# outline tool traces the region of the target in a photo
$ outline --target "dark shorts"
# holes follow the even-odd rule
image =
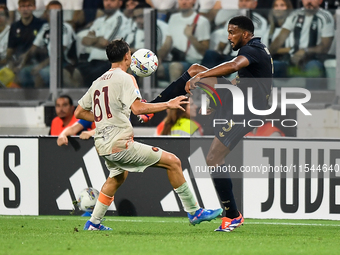
[[[216,125],[214,129],[215,136],[227,147],[231,150],[232,150],[245,135],[254,129],[255,128],[247,126],[247,121],[244,122],[246,123],[245,127],[241,124],[237,124],[233,125],[230,129],[229,121],[227,125]]]
[[[232,150],[245,135],[254,129],[254,127],[249,126],[248,123],[249,120],[258,119],[264,119],[264,116],[258,116],[251,113],[248,108],[247,103],[246,105],[247,100],[245,98],[245,105],[244,107],[245,111],[244,115],[233,115],[233,98],[231,93],[229,90],[221,89],[217,89],[217,91],[220,96],[223,103],[223,107],[219,105],[216,109],[214,119],[220,121],[213,123],[215,136],[227,147]],[[261,104],[257,105],[256,109],[262,109],[266,107],[266,103]],[[266,100],[265,95],[261,97],[260,101]],[[219,79],[219,83],[224,81]],[[230,82],[224,78],[226,82]],[[234,122],[234,124],[230,123]]]

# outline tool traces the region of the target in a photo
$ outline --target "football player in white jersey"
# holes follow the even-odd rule
[[[110,69],[96,80],[83,97],[79,100],[79,104],[75,112],[75,117],[96,123],[95,144],[98,154],[104,158],[110,174],[103,186],[90,220],[85,223],[84,230],[113,230],[102,225],[101,221],[112,201],[117,190],[125,180],[128,172],[143,172],[149,165],[166,169],[170,183],[180,198],[188,215],[189,221],[193,225],[216,218],[222,212],[221,208],[214,210],[208,210],[200,208],[183,176],[180,160],[173,154],[158,148],[133,141],[133,129],[129,119],[131,111],[136,115],[153,113],[169,109],[185,109],[181,106],[188,103],[183,101],[186,97],[180,96],[166,102],[153,104],[142,102],[138,86],[134,77],[126,72],[131,63],[131,52],[127,43],[123,39],[112,41],[106,48],[107,57],[112,64]]]

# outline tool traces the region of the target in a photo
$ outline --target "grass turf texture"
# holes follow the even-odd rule
[[[114,231],[82,231],[83,226],[88,218],[77,216],[0,216],[0,255],[23,254],[73,254],[176,254],[283,254],[339,254],[340,248],[339,236],[340,232],[340,221],[314,220],[269,220],[245,219],[245,224],[231,233],[212,232],[222,222],[218,219],[210,222],[204,222],[195,226],[189,226],[187,218],[139,217],[106,217],[105,225],[112,227]]]

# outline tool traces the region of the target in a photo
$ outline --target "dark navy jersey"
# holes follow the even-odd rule
[[[271,93],[272,87],[273,65],[272,59],[270,54],[266,46],[260,42],[260,38],[256,37],[251,39],[247,44],[240,48],[237,56],[243,56],[247,58],[249,62],[248,66],[239,70],[236,79],[237,85],[240,89],[246,93],[248,87],[253,87],[253,94],[254,106],[259,102],[255,102],[259,100],[262,101],[264,97],[268,99]]]
[[[237,86],[242,90],[244,98],[244,115],[234,115],[233,106],[233,100],[235,100],[229,90],[223,89],[217,89],[217,93],[220,95],[222,102],[222,106],[217,107],[215,114],[214,119],[227,120],[228,123],[219,125],[215,125],[214,129],[215,135],[221,142],[231,150],[233,149],[243,136],[252,130],[254,128],[247,124],[249,120],[256,119],[264,119],[265,116],[257,116],[250,111],[248,107],[248,88],[251,87],[253,91],[252,96],[252,103],[255,109],[260,110],[264,110],[268,109],[268,99],[271,93],[272,85],[272,77],[273,69],[272,60],[269,52],[265,45],[261,43],[260,38],[253,38],[245,45],[240,48],[238,56],[243,56],[247,58],[249,62],[248,66],[239,70],[236,79]],[[219,80],[218,83],[228,83],[227,81]],[[231,120],[238,124],[233,125]],[[246,123],[243,125],[239,123]]]
[[[238,74],[240,78],[272,78],[273,72],[273,67],[272,63],[271,56],[267,48],[261,41],[259,37],[254,37],[256,38],[251,39],[248,43],[239,49],[238,56],[243,56],[247,58],[249,62],[248,66],[239,70]]]

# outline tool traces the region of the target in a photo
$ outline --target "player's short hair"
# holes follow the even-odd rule
[[[53,0],[51,1],[47,4],[46,9],[48,10],[51,5],[57,5],[61,7],[61,10],[63,8],[62,4],[60,4],[62,3],[56,0]]]
[[[128,43],[125,42],[122,37],[122,39],[117,39],[112,41],[107,45],[106,49],[106,53],[108,58],[111,63],[114,63],[122,61],[126,53],[129,52],[130,49]]]
[[[245,16],[237,16],[231,19],[230,18],[229,24],[235,25],[244,30],[246,30],[252,33],[253,35],[254,31],[254,25],[251,19]]]
[[[21,4],[19,3],[24,3],[28,2],[34,4],[32,5],[36,6],[36,1],[34,0],[19,0],[18,3],[19,6]]]
[[[72,106],[73,105],[73,101],[71,97],[69,95],[63,94],[61,95],[56,99],[63,98],[69,99],[68,100],[70,105]]]

